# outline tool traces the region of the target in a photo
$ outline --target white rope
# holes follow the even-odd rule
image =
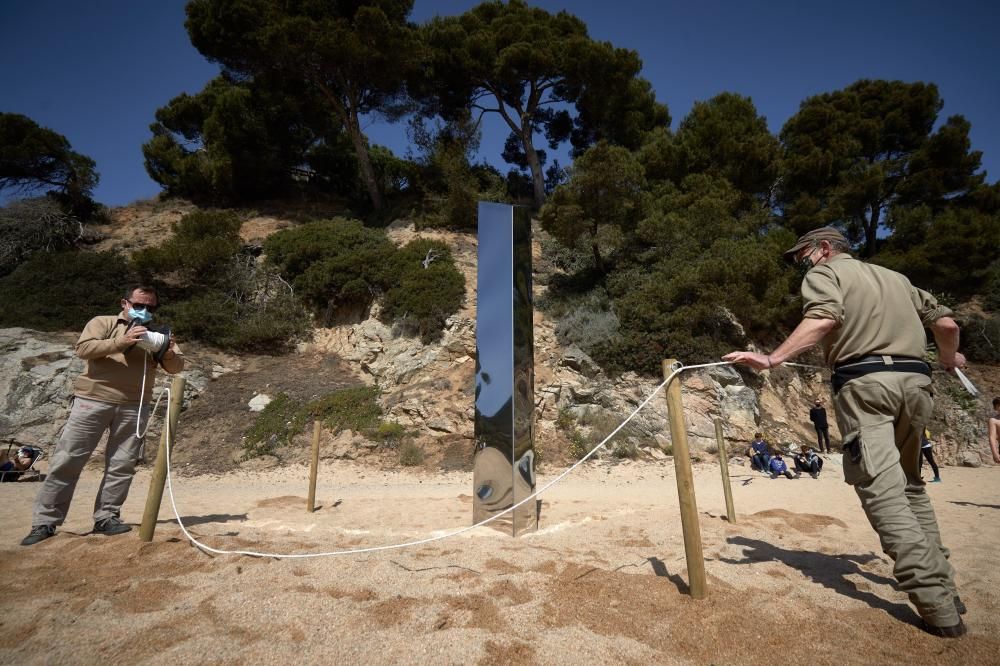
[[[218,554],[244,555],[282,559],[299,559],[365,553],[397,549],[420,545],[456,536],[487,524],[514,510],[542,494],[566,476],[598,451],[651,401],[653,397],[679,373],[683,371],[716,366],[731,365],[731,361],[718,362],[678,367],[642,401],[628,417],[586,455],[540,489],[508,508],[478,523],[440,535],[394,544],[316,553],[292,554],[267,553],[254,551],[217,549],[206,545],[196,539],[185,527],[179,515],[172,488],[170,453],[170,427],[169,418],[164,420],[164,427],[168,428],[166,440],[167,470],[167,488],[174,514],[180,528],[191,543],[205,551]],[[170,388],[164,388],[160,395],[164,392],[169,394]]]
[[[146,355],[143,359],[144,368],[143,369],[143,377],[141,386],[139,406],[137,415],[136,432],[136,436],[142,443],[142,449],[144,450],[145,444],[144,439],[150,427],[152,421],[152,417],[156,410],[165,392],[169,395],[169,388],[165,389],[159,393],[155,402],[149,412],[146,422],[146,426],[140,434],[140,426],[142,419],[142,403],[145,396],[145,389],[147,373],[147,363],[150,353],[146,351]]]

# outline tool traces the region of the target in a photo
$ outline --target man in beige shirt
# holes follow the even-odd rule
[[[110,536],[127,532],[132,528],[120,521],[120,511],[129,491],[142,443],[138,433],[145,428],[157,367],[161,366],[172,375],[184,368],[184,359],[171,334],[155,351],[147,351],[151,319],[159,304],[155,287],[129,286],[121,300],[121,312],[117,315],[95,317],[88,322],[76,345],[76,354],[87,362],[87,368],[74,383],[74,399],[70,415],[51,460],[49,471],[35,501],[31,533],[20,542],[27,547],[53,536],[57,526],[64,523],[80,473],[106,431],[110,431],[105,452],[105,471],[94,505],[94,532]]]
[[[804,234],[784,256],[808,269],[802,282],[803,319],[791,334],[771,355],[734,351],[723,358],[761,371],[777,366],[816,344],[822,345],[826,361],[833,371],[834,406],[844,448],[843,467],[846,482],[853,486],[885,552],[894,560],[894,575],[922,617],[924,630],[939,637],[959,637],[967,631],[959,613],[966,612],[955,587],[954,575],[920,471],[920,435],[929,421],[933,407],[930,366],[923,360],[927,327],[932,332],[938,347],[938,360],[946,371],[965,365],[965,357],[958,352],[959,330],[948,309],[938,304],[931,294],[912,286],[906,276],[850,257],[849,244],[837,228],[825,227]]]

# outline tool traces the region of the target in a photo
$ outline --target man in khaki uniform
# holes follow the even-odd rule
[[[808,268],[802,284],[803,319],[789,337],[769,355],[733,351],[723,358],[762,371],[779,365],[821,342],[827,363],[833,370],[834,407],[842,437],[845,481],[854,487],[869,520],[879,536],[884,551],[894,560],[894,575],[922,617],[924,630],[941,637],[959,637],[967,631],[959,614],[966,610],[957,593],[953,570],[942,542],[935,515],[920,475],[920,436],[932,413],[931,369],[923,360],[926,342],[925,327],[931,330],[937,343],[939,363],[948,371],[965,365],[964,356],[958,352],[959,330],[948,309],[938,304],[930,294],[912,286],[904,275],[851,258],[845,237],[833,227],[824,227],[802,235],[784,257]]]
[[[105,453],[105,471],[94,505],[94,532],[109,536],[128,532],[132,528],[120,521],[120,511],[129,491],[142,443],[137,434],[145,424],[158,365],[172,375],[184,368],[184,357],[171,336],[156,354],[142,349],[158,301],[155,289],[149,286],[130,286],[125,291],[119,314],[95,317],[88,322],[76,345],[76,355],[87,361],[87,368],[75,381],[72,409],[52,458],[48,474],[35,500],[31,531],[20,543],[25,546],[33,545],[54,535],[57,527],[65,521],[80,473],[106,431],[110,430]]]

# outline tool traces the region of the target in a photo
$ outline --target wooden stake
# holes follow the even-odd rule
[[[321,422],[317,418],[314,422],[310,475],[307,505],[307,511],[311,513],[315,511],[315,497],[317,480],[321,427]]]
[[[172,453],[175,440],[175,434],[186,381],[183,376],[174,376],[171,383],[171,390],[167,416],[161,434],[160,442],[148,493],[139,535],[141,541],[148,542],[152,540],[158,517],[166,478],[167,466],[167,457],[166,453],[168,444]]]
[[[723,435],[722,424],[720,418],[715,418],[714,420],[722,478],[728,520],[730,524],[735,524],[736,519],[731,486],[728,468],[728,455]]]
[[[686,558],[689,576],[689,587],[691,596],[697,600],[706,597],[706,580],[703,552],[690,457],[683,411],[680,380],[676,375],[666,387],[666,397],[669,418],[679,502]],[[664,380],[672,374],[676,359],[663,360],[662,365]]]

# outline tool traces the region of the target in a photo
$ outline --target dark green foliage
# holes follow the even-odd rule
[[[778,178],[780,144],[768,129],[766,120],[758,114],[750,98],[730,93],[723,93],[706,102],[697,102],[689,115],[684,118],[674,136],[662,130],[651,135],[641,154],[649,178],[655,180],[670,180],[679,185],[688,174],[701,173],[725,179],[737,190],[753,197],[767,201]]]
[[[78,219],[67,213],[57,201],[49,196],[15,201],[0,209],[0,277],[9,273],[36,252],[43,251],[49,252],[63,250],[73,247],[80,239],[83,229]]]
[[[294,343],[311,335],[310,320],[300,304],[287,289],[278,289],[267,298],[236,300],[231,293],[213,289],[209,289],[184,300],[164,305],[159,316],[171,325],[173,330],[180,339],[196,339],[224,349],[270,353],[288,352]]]
[[[596,269],[603,274],[608,271],[607,259],[622,249],[645,211],[648,197],[642,168],[635,156],[624,148],[601,142],[591,148],[576,160],[569,181],[554,191],[550,201],[541,211],[542,227],[569,248],[582,241],[591,248]]]
[[[186,284],[198,286],[220,286],[227,274],[226,270],[230,261],[242,247],[239,232],[242,222],[236,214],[230,211],[193,211],[174,225],[174,235],[160,246],[144,249],[134,255],[132,261],[134,269],[146,279],[162,278],[168,274],[175,274]]]
[[[411,122],[410,138],[420,153],[417,162],[419,169],[417,180],[423,198],[422,213],[418,225],[422,227],[445,227],[455,229],[475,229],[477,225],[478,205],[479,200],[500,201],[507,199],[502,177],[496,169],[487,165],[473,165],[470,161],[479,147],[479,131],[467,118],[442,125],[433,130],[429,129],[423,119],[419,118]]]
[[[785,149],[781,196],[787,223],[798,233],[832,222],[842,223],[853,240],[862,240],[864,257],[876,253],[877,232],[895,205],[925,204],[938,211],[952,198],[981,184],[984,175],[978,174],[981,152],[971,151],[968,136],[969,124],[960,116],[952,116],[935,132],[931,133],[943,103],[934,84],[860,80],[845,89],[805,99],[798,113],[787,122],[780,135]]]
[[[961,350],[971,363],[1000,365],[1000,314],[993,313],[985,316],[973,315],[964,318],[962,322],[961,341]]]
[[[893,221],[896,231],[887,241],[883,250],[873,258],[874,262],[901,272],[909,277],[913,283],[925,289],[950,293],[957,297],[968,297],[977,293],[988,294],[995,283],[990,281],[1000,261],[1000,213],[987,214],[971,208],[950,207],[936,215],[928,205],[894,211]]]
[[[92,317],[102,314],[114,314],[120,310],[119,304],[125,285],[130,282],[127,262],[120,255],[110,252],[63,251],[59,252],[37,252],[8,275],[0,279],[0,327],[24,327],[47,331],[65,330],[80,331]]]
[[[320,419],[334,432],[347,429],[367,434],[377,432],[383,412],[377,401],[381,391],[375,386],[364,386],[339,390],[309,403],[303,409],[303,414],[313,419]]]
[[[438,241],[424,240],[414,240],[393,255],[391,272],[393,283],[384,296],[381,318],[386,321],[391,321],[402,327],[404,333],[417,333],[426,344],[440,336],[447,318],[458,311],[464,298],[465,282],[463,275],[457,270],[447,245]]]
[[[278,232],[267,239],[264,247],[269,260],[293,285],[299,297],[328,323],[346,316],[360,316],[378,296],[384,294],[380,316],[385,321],[399,324],[404,333],[418,334],[427,342],[440,334],[446,318],[458,310],[464,296],[464,278],[457,270],[447,246],[438,242],[418,240],[397,251],[382,231],[366,228],[356,221],[336,218]]]
[[[43,191],[52,192],[65,204],[68,210],[81,219],[86,219],[95,212],[96,206],[90,195],[100,180],[94,160],[72,150],[70,143],[65,137],[47,128],[42,127],[26,116],[13,113],[0,113],[0,191],[7,189],[17,192],[26,193]]]
[[[338,310],[364,311],[390,283],[389,261],[396,250],[382,231],[366,228],[359,221],[336,218],[307,224],[273,234],[265,241],[265,251],[269,263],[275,266],[293,285],[297,295],[328,324],[338,316]]]
[[[169,195],[184,197],[203,204],[229,204],[288,196],[299,191],[313,190],[327,194],[354,194],[357,168],[349,142],[329,116],[314,112],[308,92],[285,81],[283,86],[267,86],[251,81],[235,82],[221,76],[209,82],[201,92],[193,96],[181,94],[155,113],[157,122],[150,126],[154,137],[143,146],[146,168],[152,178],[163,186]]]
[[[162,244],[136,253],[132,261],[134,270],[146,280],[172,283],[175,300],[165,300],[161,316],[181,339],[195,339],[227,349],[264,352],[286,352],[294,342],[309,337],[311,329],[307,314],[287,283],[283,282],[272,267],[259,265],[253,257],[241,255],[242,244],[239,234],[242,220],[232,211],[197,211],[186,216],[175,225],[174,235]]]
[[[591,40],[582,21],[566,12],[554,14],[527,5],[523,0],[505,2],[484,2],[458,17],[433,18],[423,31],[430,58],[428,72],[410,87],[432,108],[450,117],[467,114],[474,103],[480,111],[500,114],[513,134],[516,150],[507,152],[517,163],[526,165],[530,172],[534,205],[540,207],[546,197],[541,155],[534,143],[535,131],[543,131],[552,149],[570,137],[576,127],[575,144],[579,150],[600,139],[637,146],[644,132],[669,121],[665,107],[656,103],[649,85],[637,78],[642,64],[635,52]],[[574,120],[567,110],[555,111],[553,106],[570,105],[578,112]]]
[[[619,370],[633,369],[653,374],[659,373],[662,359],[672,357],[687,363],[700,362],[746,344],[747,338],[773,334],[775,323],[787,320],[798,309],[789,297],[795,273],[781,264],[780,253],[795,237],[785,232],[760,233],[769,219],[765,212],[741,213],[743,197],[723,180],[701,175],[686,177],[683,189],[670,191],[655,204],[656,212],[641,222],[636,232],[637,243],[629,254],[631,265],[623,265],[608,277],[607,288],[620,324],[618,337],[594,347],[593,356],[604,365]]]
[[[403,91],[403,82],[420,58],[415,36],[406,19],[412,8],[412,0],[370,0],[366,2],[331,3],[306,0],[279,3],[272,0],[191,0],[188,4],[186,26],[194,46],[209,59],[222,64],[227,75],[236,80],[251,78],[256,84],[279,87],[290,84],[309,91],[312,108],[336,120],[349,134],[361,178],[375,212],[383,209],[382,195],[361,123],[368,113],[394,114]]]

